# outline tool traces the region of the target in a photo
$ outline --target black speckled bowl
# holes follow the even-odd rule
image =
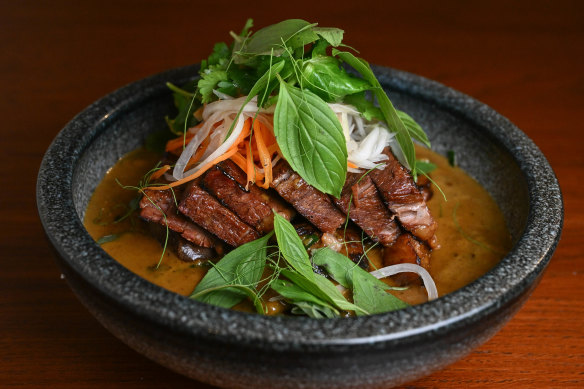
[[[395,312],[367,317],[319,320],[294,317],[268,317],[222,309],[193,301],[155,286],[122,267],[96,244],[83,227],[82,220],[89,198],[105,172],[124,154],[140,145],[147,134],[165,126],[164,116],[172,110],[171,96],[165,85],[166,80],[180,85],[198,72],[196,66],[169,71],[129,85],[94,103],[72,120],[59,134],[48,149],[40,168],[37,186],[38,210],[48,238],[56,250],[62,270],[75,294],[97,319],[116,336],[139,352],[169,368],[198,380],[226,387],[355,387],[362,388],[397,385],[430,373],[460,358],[495,334],[523,304],[541,277],[559,240],[563,221],[563,203],[557,180],[546,159],[529,138],[506,119],[480,102],[435,82],[404,72],[378,67],[374,69],[397,107],[410,113],[427,130],[436,152],[454,150],[460,165],[486,187],[502,209],[513,238],[514,247],[498,266],[470,285],[432,302]]]

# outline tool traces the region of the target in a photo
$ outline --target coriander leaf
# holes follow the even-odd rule
[[[274,55],[279,55],[285,50],[281,47],[283,42],[292,50],[318,40],[318,35],[311,29],[316,25],[300,19],[290,19],[262,28],[255,33],[245,42],[238,55],[265,55],[270,54],[274,49]]]
[[[338,59],[330,56],[316,56],[311,59],[303,61],[301,70],[302,74],[302,85],[316,94],[326,101],[331,102],[339,101],[345,96],[371,89],[371,85],[366,81],[349,74],[340,65]]]
[[[334,49],[333,54],[351,66],[367,80],[373,86],[372,91],[376,97],[385,120],[391,131],[395,132],[396,138],[403,154],[403,158],[400,158],[400,162],[407,168],[411,169],[414,176],[416,175],[415,164],[416,162],[414,145],[409,133],[397,114],[396,110],[371,69],[368,63],[364,60],[356,57],[350,52],[345,52]]]
[[[208,271],[189,297],[199,301],[226,308],[231,308],[250,294],[243,287],[251,290],[255,288],[261,277],[265,266],[266,258],[266,249],[268,240],[272,234],[266,236],[240,246],[227,254]]]
[[[267,98],[270,93],[269,88],[269,84],[284,67],[285,63],[283,60],[279,62],[275,63],[259,78],[251,89],[249,93],[243,103],[231,125],[229,130],[225,137],[226,140],[230,136],[237,121],[237,119],[240,115],[243,109],[252,99],[254,97],[258,94],[258,107],[262,105],[260,102]]]
[[[177,116],[173,119],[165,118],[172,133],[176,135],[182,135],[186,129],[191,127],[197,124],[197,119],[191,114],[200,106],[199,101],[195,100],[196,96],[195,90],[197,86],[197,81],[193,81],[180,88],[170,83],[167,83],[167,87],[173,91],[173,96],[174,104],[178,111]]]
[[[285,158],[293,169],[309,184],[322,192],[339,197],[346,178],[347,166],[347,155],[346,142],[340,122],[329,106],[319,97],[308,90],[303,90],[289,85],[280,78],[279,96],[274,115],[274,131],[277,142]]]
[[[213,51],[206,61],[209,66],[226,64],[230,58],[231,52],[227,44],[223,42],[219,42],[214,45]]]
[[[226,71],[213,67],[209,67],[208,69],[201,73],[201,78],[198,82],[198,89],[201,95],[201,99],[202,103],[208,103],[214,100],[213,90],[219,82],[224,81],[228,81],[228,76]]]
[[[344,30],[338,28],[326,27],[314,27],[312,30],[317,34],[328,42],[331,46],[335,47],[339,46],[342,42]]]

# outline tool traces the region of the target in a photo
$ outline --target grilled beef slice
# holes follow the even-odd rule
[[[383,170],[375,169],[370,173],[371,178],[381,194],[387,206],[396,216],[403,227],[417,237],[427,242],[432,248],[436,248],[438,244],[435,236],[435,232],[437,225],[432,217],[424,200],[424,197],[414,182],[410,173],[401,164],[395,157],[388,147],[383,151],[389,158]]]
[[[170,229],[180,234],[182,237],[198,246],[209,248],[214,247],[215,243],[212,235],[189,220],[178,212],[174,198],[180,199],[181,194],[180,190],[174,190],[174,196],[172,190],[151,190],[145,189],[143,197],[140,202],[140,215],[144,220],[166,226]]]
[[[174,252],[180,260],[187,262],[199,263],[216,258],[223,253],[222,243],[218,241],[215,243],[219,244],[213,249],[199,246],[183,238],[177,232],[171,231],[168,235],[166,230],[163,226],[156,223],[149,223],[149,229],[151,233],[162,245],[166,244],[168,249]]]
[[[400,234],[400,230],[391,213],[385,206],[371,178],[367,175],[355,173],[348,173],[346,181],[339,199],[332,199],[335,204],[346,214],[370,237],[375,241],[379,242],[384,246],[388,246],[392,245]]]
[[[273,209],[284,217],[289,220],[293,217],[294,211],[284,203],[266,191],[254,185],[250,185],[248,190],[245,189],[247,178],[244,172],[236,165],[231,161],[227,160],[217,165],[207,172],[203,180],[204,187],[227,207],[235,213],[245,222],[253,227],[262,234],[273,230]]]
[[[286,161],[282,160],[276,164],[273,170],[273,178],[272,185],[282,198],[288,202],[303,216],[322,231],[332,233],[344,223],[345,217],[333,204],[328,196],[308,184],[295,172],[294,172]]]
[[[238,246],[256,239],[260,237],[259,233],[240,219],[237,215],[221,204],[211,195],[200,187],[198,180],[190,183],[184,193],[183,198],[179,205],[179,211],[210,232],[232,246]]]

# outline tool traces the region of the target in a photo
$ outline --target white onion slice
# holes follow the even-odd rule
[[[225,142],[224,142],[211,153],[194,168],[184,173],[184,176],[188,176],[195,173],[202,167],[209,162],[217,158],[221,155],[225,153],[233,144],[237,139],[243,129],[245,120],[248,118],[243,114],[239,116],[231,134]],[[222,124],[225,128],[229,129],[231,122],[225,120]],[[209,148],[212,146],[210,144]]]
[[[372,275],[379,279],[390,276],[400,273],[405,272],[410,272],[417,273],[422,279],[426,289],[428,296],[428,300],[430,301],[438,298],[438,294],[436,286],[431,276],[427,270],[420,266],[415,264],[407,263],[403,263],[401,264],[393,265],[381,268],[370,273]]]

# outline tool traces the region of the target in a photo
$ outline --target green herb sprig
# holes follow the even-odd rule
[[[265,308],[261,301],[261,295],[269,286],[293,306],[292,313],[306,315],[316,318],[340,317],[342,312],[353,311],[357,315],[365,315],[386,312],[407,307],[407,304],[387,292],[391,288],[358,266],[345,256],[326,248],[320,249],[310,258],[302,242],[291,223],[275,212],[274,217],[274,232],[278,244],[272,253],[268,253],[268,241],[272,234],[245,244],[232,251],[215,264],[196,287],[190,297],[197,300],[229,309],[247,297],[251,300],[259,313],[265,313]],[[322,266],[336,282],[352,292],[353,302],[349,301],[331,280],[320,274],[314,272],[313,265]],[[266,280],[260,279],[267,264],[274,274]],[[267,281],[261,292],[258,288],[262,281]]]
[[[341,51],[344,32],[340,29],[325,27],[299,19],[289,19],[261,29],[252,34],[253,21],[249,18],[240,34],[230,33],[235,40],[230,46],[222,42],[216,44],[210,56],[202,62],[198,80],[181,88],[171,86],[178,111],[176,118],[167,120],[173,132],[183,131],[196,121],[191,113],[201,105],[216,100],[214,90],[234,97],[247,96],[246,102],[257,96],[259,108],[275,103],[274,130],[279,147],[292,168],[310,184],[323,192],[338,197],[345,181],[347,169],[347,152],[342,127],[327,103],[340,102],[354,105],[365,118],[381,120],[387,124],[389,131],[395,134],[400,150],[394,150],[399,160],[410,169],[415,179],[419,171],[416,160],[413,139],[429,147],[430,142],[422,129],[410,116],[395,108],[367,62],[348,51]],[[359,77],[345,70],[343,63],[361,76]]]

